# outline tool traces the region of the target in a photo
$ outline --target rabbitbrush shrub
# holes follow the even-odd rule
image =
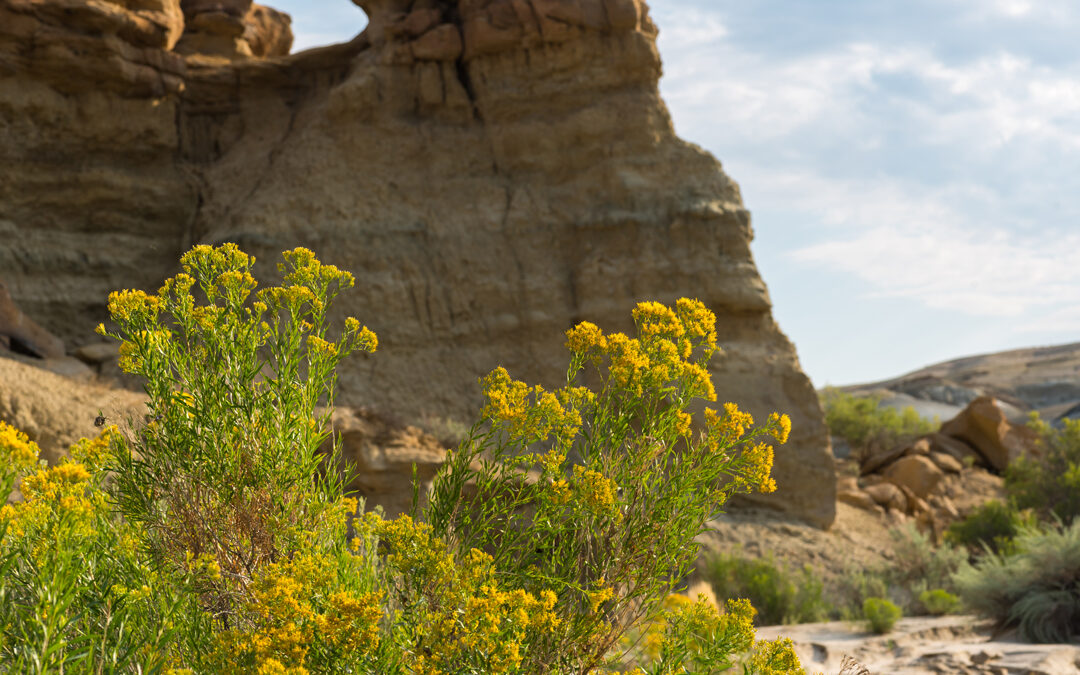
[[[587,673],[636,659],[640,673],[674,673],[685,667],[717,672],[737,665],[745,673],[802,672],[789,642],[754,642],[751,605],[734,601],[721,613],[706,602],[666,602],[697,556],[694,539],[733,493],[771,489],[772,443],[787,440],[787,416],[774,415],[760,428],[733,404],[705,409],[696,427],[689,409],[696,399],[716,399],[706,364],[717,348],[713,315],[699,302],[643,303],[633,312],[638,335],[606,334],[587,322],[568,332],[570,359],[566,386],[552,392],[514,380],[501,368],[483,379],[484,413],[436,477],[428,508],[388,521],[343,494],[345,479],[334,471],[341,448],[335,442],[328,458],[317,451],[329,435],[336,365],[352,351],[374,352],[377,337],[350,317],[334,340],[328,306],[354,279],[301,248],[284,253],[283,285],[256,291],[251,258],[228,244],[196,247],[182,258],[183,271],[154,294],[126,290],[109,296],[113,330],[98,330],[121,340],[121,367],[145,377],[149,414],[73,447],[71,457],[53,468],[35,465],[37,448],[12,428],[0,424],[1,488],[20,480],[24,501],[0,510],[0,665],[9,672],[216,673]],[[652,630],[657,637],[654,651],[635,649],[624,638]]]

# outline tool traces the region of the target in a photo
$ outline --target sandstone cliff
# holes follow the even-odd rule
[[[380,333],[380,353],[353,362],[341,375],[342,403],[373,406],[406,418],[471,419],[480,398],[476,378],[501,363],[516,377],[555,386],[565,369],[562,332],[580,319],[609,329],[629,329],[629,312],[637,300],[697,296],[717,312],[724,353],[713,363],[720,399],[738,401],[760,417],[775,409],[792,414],[793,438],[777,455],[778,494],[767,501],[823,527],[833,522],[835,478],[820,406],[791,346],[771,317],[768,294],[750,256],[751,225],[736,185],[709,154],[677,138],[657,89],[660,68],[655,28],[641,0],[357,0],[371,18],[367,30],[350,43],[278,58],[253,59],[238,49],[224,58],[178,57],[167,40],[135,39],[127,25],[61,13],[56,7],[75,3],[134,18],[121,4],[59,0],[0,0],[0,260],[0,276],[28,314],[75,346],[89,339],[109,289],[156,286],[188,244],[233,241],[260,257],[262,277],[272,277],[278,251],[301,244],[358,275],[358,285],[340,304]],[[236,46],[238,8],[224,30]],[[184,17],[198,14],[184,1]]]

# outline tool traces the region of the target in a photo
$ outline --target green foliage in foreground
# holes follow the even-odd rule
[[[705,562],[703,571],[717,598],[747,598],[757,611],[757,624],[762,625],[805,623],[826,620],[833,609],[824,597],[824,584],[810,566],[804,566],[799,572],[793,572],[786,566],[776,562],[770,555],[763,558],[750,558],[737,551],[732,553],[712,554]]]
[[[889,449],[901,443],[936,430],[938,423],[922,419],[913,407],[908,406],[900,412],[891,407],[879,405],[880,397],[859,397],[831,388],[826,388],[822,397],[827,425],[831,434],[845,439],[850,443],[857,458],[867,457],[878,451]]]
[[[500,367],[482,381],[486,403],[482,416],[436,476],[428,509],[389,521],[343,494],[345,481],[336,471],[341,447],[319,454],[330,431],[328,410],[315,405],[333,402],[336,365],[352,351],[375,351],[376,336],[350,317],[334,339],[328,306],[354,279],[301,248],[284,254],[284,285],[256,291],[251,258],[230,244],[217,248],[198,246],[182,258],[183,271],[154,294],[122,290],[108,299],[115,331],[99,330],[121,340],[121,366],[146,378],[149,416],[74,446],[71,457],[53,468],[36,464],[37,447],[18,431],[0,422],[0,488],[20,482],[25,501],[0,509],[0,668],[10,672],[121,673],[582,673],[627,666],[624,636],[658,627],[656,654],[635,652],[641,673],[673,673],[707,659],[713,671],[733,667],[748,673],[802,672],[789,642],[755,642],[749,603],[730,603],[722,614],[706,602],[664,604],[697,557],[694,539],[734,493],[771,489],[772,442],[785,442],[791,422],[778,414],[752,431],[752,417],[732,404],[706,409],[697,433],[689,409],[699,399],[716,400],[706,363],[716,350],[715,317],[700,302],[642,303],[634,310],[636,338],[583,323],[567,333],[570,355],[566,386],[552,392],[514,380]],[[578,385],[588,369],[593,388]]]
[[[1033,415],[1030,424],[1040,436],[1036,455],[1022,457],[1012,462],[1007,468],[1005,474],[1005,485],[1011,501],[1020,509],[1033,509],[1043,522],[1058,520],[1068,525],[1080,514],[1080,420],[1065,419],[1060,429],[1051,426]]]
[[[878,634],[884,634],[892,630],[896,622],[902,617],[902,610],[892,602],[884,598],[872,597],[866,599],[863,606],[864,617],[871,631]]]
[[[1025,526],[1015,540],[1016,552],[1011,554],[990,554],[960,570],[954,578],[961,596],[967,606],[1005,626],[1016,626],[1023,638],[1037,642],[1066,642],[1080,637],[1080,521],[1069,526],[1040,529]]]

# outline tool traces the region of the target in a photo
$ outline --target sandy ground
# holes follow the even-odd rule
[[[947,673],[1013,675],[1068,675],[1080,673],[1080,645],[1036,645],[1020,642],[1010,635],[994,636],[990,624],[971,616],[949,616],[945,617],[920,617],[901,619],[889,634],[879,636],[868,632],[860,624],[837,622],[759,628],[758,637],[763,639],[792,638],[806,673],[840,674],[844,656],[851,656],[873,674],[917,675]]]

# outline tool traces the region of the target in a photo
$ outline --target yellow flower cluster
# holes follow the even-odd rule
[[[348,317],[345,322],[345,336],[354,340],[354,344],[363,351],[370,353],[374,353],[378,345],[378,339],[376,334],[365,326],[361,327],[360,322],[354,317]]]
[[[215,280],[215,283],[224,289],[226,297],[237,302],[243,302],[254,288],[258,285],[253,276],[247,270],[229,269],[219,274]]]
[[[743,459],[747,467],[743,478],[738,478],[737,480],[744,480],[748,486],[762,493],[770,493],[776,490],[775,480],[771,477],[771,473],[774,461],[774,448],[767,443],[759,442],[743,451]]]
[[[338,345],[327,341],[316,335],[308,335],[307,340],[310,352],[321,357],[333,357],[338,355]]]
[[[293,286],[263,288],[257,296],[272,309],[288,309],[297,313],[306,303],[314,312],[322,312],[324,304],[310,287],[293,285]]]
[[[568,445],[577,434],[582,423],[581,410],[595,399],[593,393],[581,387],[570,387],[554,392],[548,392],[541,386],[530,387],[523,382],[511,379],[505,368],[499,367],[480,380],[487,401],[482,412],[483,416],[504,428],[510,437],[524,439],[526,443],[543,440],[553,436]]]
[[[147,322],[154,321],[160,309],[160,299],[156,296],[149,295],[141,290],[112,291],[108,297],[107,308],[113,320],[122,325],[141,325]]]
[[[676,312],[686,334],[698,340],[705,346],[706,350],[715,350],[717,337],[716,328],[716,318],[714,313],[698,300],[691,300],[687,298],[680,298],[676,303]]]
[[[53,467],[42,468],[23,477],[21,487],[23,501],[0,507],[0,519],[9,526],[8,532],[15,537],[27,537],[34,541],[41,529],[63,516],[65,520],[64,537],[68,539],[62,545],[76,545],[81,538],[93,535],[95,512],[106,507],[103,495],[90,490],[91,474],[86,465],[69,459]],[[84,454],[100,460],[104,454],[101,448],[108,446],[108,434],[113,433],[107,429],[97,441],[82,441],[76,445],[76,454]],[[43,538],[34,544],[32,554],[37,558],[45,554],[47,546],[57,546],[57,541]],[[10,432],[11,427],[0,423],[6,429],[0,432],[7,438],[26,439],[22,434]],[[26,452],[25,443],[21,451]]]
[[[658,302],[652,301],[639,303],[632,313],[635,322],[637,326],[639,336],[651,338],[665,338],[672,341],[680,340],[686,333],[686,329],[674,310]]]
[[[755,643],[753,652],[746,670],[757,675],[806,675],[791,640],[787,638],[779,638],[774,641],[761,640]]]
[[[567,340],[566,346],[571,352],[585,356],[591,356],[607,350],[607,341],[599,327],[590,322],[582,322],[566,332]]]
[[[729,402],[723,405],[725,415],[721,416],[715,411],[709,408],[705,412],[706,422],[712,434],[719,437],[719,442],[725,445],[742,437],[754,423],[752,414],[740,410],[737,404]]]
[[[134,334],[133,339],[122,342],[119,348],[119,366],[125,373],[140,373],[143,369],[146,357],[151,354],[162,353],[167,347],[172,335],[168,330],[141,330]]]
[[[336,562],[328,556],[302,550],[291,558],[267,565],[254,579],[248,589],[251,599],[247,607],[248,614],[254,617],[254,624],[246,629],[233,629],[218,634],[213,660],[221,664],[231,664],[232,672],[279,673],[305,673],[309,665],[307,661],[313,644],[328,644],[336,648],[347,649],[352,657],[361,657],[375,650],[379,642],[379,622],[383,616],[380,593],[357,593],[340,587]]]
[[[24,470],[34,465],[37,461],[41,450],[36,443],[28,438],[26,434],[0,420],[0,454],[0,459],[5,465],[15,471]]]
[[[617,502],[617,491],[618,487],[613,480],[594,470],[588,470],[580,465],[575,465],[573,470],[574,476],[574,487],[589,509],[598,514],[608,513],[616,508]]]
[[[586,591],[586,595],[588,600],[591,613],[597,613],[603,604],[611,600],[614,596],[614,589],[609,586],[605,586],[605,578],[600,578],[597,583],[598,589],[591,591]]]
[[[111,425],[104,428],[98,436],[94,439],[83,438],[71,446],[69,453],[72,459],[86,467],[91,473],[102,469],[111,456],[111,444],[115,439],[119,439],[119,430],[117,426]]]
[[[473,664],[483,672],[498,673],[514,672],[525,658],[522,651],[530,634],[551,632],[559,626],[560,620],[554,610],[557,599],[553,592],[545,590],[536,595],[520,589],[509,590],[501,589],[496,579],[493,559],[486,553],[472,548],[457,565],[442,540],[434,536],[429,525],[416,522],[404,515],[392,521],[385,521],[373,514],[366,514],[365,523],[385,544],[388,551],[387,562],[394,571],[424,590],[420,599],[425,609],[415,619],[414,629],[424,649],[409,653],[406,659],[406,666],[414,673],[458,673],[464,664]]]
[[[586,357],[598,365],[607,356],[610,381],[617,388],[640,398],[644,392],[664,392],[676,381],[692,396],[715,400],[715,391],[705,363],[716,351],[715,315],[699,301],[682,298],[672,308],[658,302],[640,302],[633,311],[638,337],[632,338],[622,333],[605,334],[593,323],[583,322],[566,332],[566,346],[574,355],[575,363],[581,364]],[[701,348],[702,359],[692,360],[696,348]]]
[[[279,271],[285,275],[284,279],[287,284],[295,286],[303,286],[315,288],[325,288],[334,282],[343,288],[353,287],[355,280],[351,273],[341,270],[335,266],[322,263],[315,256],[313,252],[306,248],[299,247],[282,253],[286,262],[278,266]]]
[[[243,252],[235,243],[227,242],[216,248],[208,245],[197,245],[181,257],[181,265],[186,275],[210,277],[209,271],[233,270],[248,271],[255,262],[255,258]]]
[[[786,414],[781,415],[775,412],[770,414],[768,421],[771,428],[771,432],[776,440],[782,444],[786,443],[790,435],[791,429],[791,422],[790,417]]]

